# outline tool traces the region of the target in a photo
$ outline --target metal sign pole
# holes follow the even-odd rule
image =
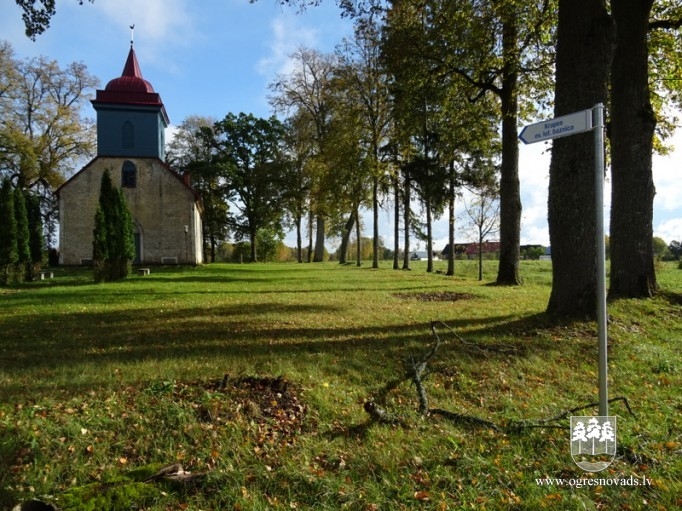
[[[599,357],[599,416],[608,416],[608,383],[607,379],[608,369],[607,342],[607,316],[606,293],[605,248],[603,189],[604,185],[604,105],[600,103],[593,108],[593,119],[595,162],[595,187],[596,231],[597,313]]]
[[[603,211],[604,172],[605,168],[604,157],[604,105],[600,102],[592,108],[525,126],[519,134],[519,139],[526,144],[577,134],[593,130],[594,138],[595,194],[596,235],[597,305],[598,343],[599,359],[598,363],[599,405],[599,414],[604,417],[608,416],[608,399],[607,376],[608,363],[607,356],[607,316],[606,293],[605,242]]]

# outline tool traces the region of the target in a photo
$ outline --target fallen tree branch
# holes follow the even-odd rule
[[[383,408],[372,401],[368,401],[364,403],[364,408],[370,417],[371,421],[386,424],[406,426],[405,421],[393,415]]]
[[[568,427],[552,425],[550,424],[568,418],[576,413],[576,412],[599,406],[600,402],[593,402],[585,405],[566,410],[552,417],[532,420],[510,421],[505,428],[508,431],[519,431],[523,429],[530,428],[555,427],[566,429]],[[624,403],[630,415],[636,418],[636,416],[632,410],[626,397],[620,396],[608,400],[608,404],[620,401]]]
[[[431,322],[431,328],[432,332],[436,338],[436,342],[432,346],[430,350],[424,354],[420,360],[416,362],[411,354],[409,360],[410,364],[406,368],[406,375],[413,383],[416,389],[419,401],[419,413],[425,415],[428,411],[428,399],[426,391],[422,381],[425,376],[427,365],[430,359],[434,357],[441,343],[441,341],[436,331],[434,322]]]
[[[469,415],[462,414],[441,409],[430,409],[428,414],[434,415],[438,415],[453,422],[453,423],[471,426],[484,427],[491,429],[498,432],[502,430],[496,424],[490,421]]]
[[[433,359],[442,343],[441,339],[436,329],[437,324],[447,328],[463,345],[474,348],[483,353],[487,353],[486,349],[465,340],[453,329],[441,321],[432,321],[431,326],[431,331],[436,340],[418,361],[411,354],[405,362],[405,372],[403,377],[392,380],[385,385],[379,393],[377,401],[368,401],[364,403],[364,409],[369,414],[371,422],[406,425],[404,421],[389,412],[383,407],[390,392],[395,389],[405,380],[409,380],[414,384],[419,402],[418,411],[421,416],[439,416],[457,424],[479,427],[484,427],[499,432],[516,432],[532,428],[550,428],[567,429],[567,426],[563,426],[556,423],[569,417],[577,412],[598,406],[598,401],[564,411],[552,417],[532,420],[512,420],[500,425],[485,419],[438,408],[428,408],[428,397],[424,383],[424,379],[429,374],[427,370],[428,362]],[[608,404],[622,400],[631,416],[636,417],[625,397],[620,396],[608,400]],[[513,346],[504,345],[505,350],[515,351]]]

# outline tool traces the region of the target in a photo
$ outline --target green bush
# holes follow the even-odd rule
[[[105,171],[102,177],[99,203],[95,218],[95,227],[93,231],[93,254],[94,276],[96,282],[113,281],[120,280],[128,276],[135,253],[133,220],[121,190],[113,187],[109,173]]]

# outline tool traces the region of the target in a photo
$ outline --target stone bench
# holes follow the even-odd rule
[[[150,273],[150,269],[148,268],[138,268],[137,271],[138,275],[142,276],[149,275]]]
[[[40,275],[41,280],[50,279],[54,277],[54,276],[53,272],[47,271],[42,271],[41,270]]]

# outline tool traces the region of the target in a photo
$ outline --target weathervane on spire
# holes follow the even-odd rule
[[[134,38],[134,31],[135,25],[133,24],[134,25],[130,25],[131,32],[131,36],[130,41],[131,47],[133,46]]]

